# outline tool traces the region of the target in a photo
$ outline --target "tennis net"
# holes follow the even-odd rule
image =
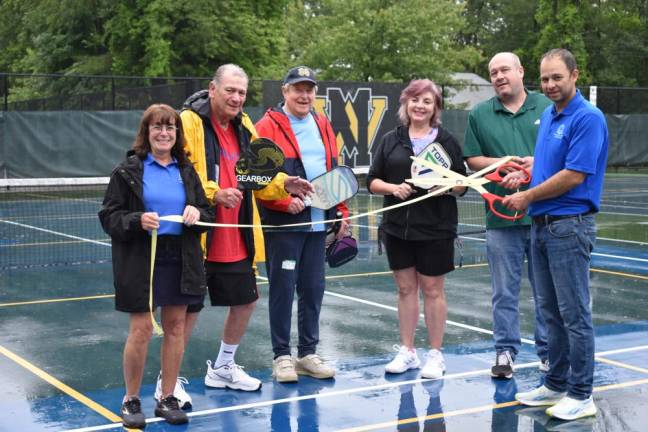
[[[94,178],[13,179],[0,179],[0,268],[84,264],[110,261],[110,239],[102,230],[97,216],[109,178]]]
[[[108,181],[107,176],[94,178],[0,179],[0,269],[41,266],[74,265],[109,262],[111,258],[110,239],[102,230],[97,216]],[[484,205],[480,195],[470,192],[458,200],[460,220],[459,233],[464,235],[484,232]],[[377,236],[376,228],[380,222],[380,214],[353,220],[354,235],[361,241],[375,240]],[[353,215],[382,207],[382,197],[370,196],[362,191],[348,203]],[[362,181],[362,169],[355,170]]]

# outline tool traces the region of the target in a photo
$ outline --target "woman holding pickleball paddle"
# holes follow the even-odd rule
[[[384,195],[384,207],[403,203],[404,205],[384,213],[380,228],[387,253],[387,258],[398,288],[398,309],[400,333],[400,345],[396,346],[398,353],[385,367],[386,373],[401,373],[421,366],[414,344],[415,332],[419,317],[419,290],[423,293],[424,314],[430,348],[421,375],[425,378],[441,378],[445,372],[445,364],[441,350],[447,312],[444,290],[444,275],[454,269],[454,240],[457,235],[458,213],[455,195],[464,193],[466,187],[453,187],[448,194],[407,205],[405,201],[429,192],[405,181],[412,176],[412,165],[411,156],[418,155],[427,160],[431,160],[461,174],[466,174],[461,150],[455,138],[446,130],[440,126],[442,96],[439,89],[430,79],[412,80],[401,93],[399,115],[402,124],[386,134],[372,153],[372,164],[367,177],[367,186],[371,193]]]

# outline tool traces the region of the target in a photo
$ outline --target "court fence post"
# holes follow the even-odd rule
[[[115,82],[115,78],[113,77],[111,77],[111,106],[113,111],[115,110],[116,98]]]
[[[8,111],[8,76],[5,74],[2,75],[3,79],[3,111]]]

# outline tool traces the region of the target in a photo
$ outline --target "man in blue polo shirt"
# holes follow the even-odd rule
[[[542,315],[546,321],[548,337],[549,370],[542,386],[532,391],[516,394],[516,399],[523,404],[533,406],[553,405],[545,411],[551,416],[567,421],[597,414],[592,395],[594,360],[594,340],[589,291],[589,268],[596,230],[593,214],[599,210],[608,150],[608,131],[605,119],[601,111],[587,102],[576,88],[576,82],[579,74],[574,56],[566,49],[552,49],[542,57],[540,68],[541,85],[544,94],[555,103],[545,110],[541,119],[534,158],[533,177],[530,189],[508,196],[503,202],[511,209],[522,211],[528,207],[532,222],[531,239],[533,270]]]

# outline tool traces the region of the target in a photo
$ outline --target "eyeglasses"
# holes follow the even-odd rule
[[[165,131],[168,133],[176,132],[178,128],[174,125],[167,125],[169,124],[164,125],[154,124],[156,125],[151,125],[150,128],[153,132],[158,133]]]

